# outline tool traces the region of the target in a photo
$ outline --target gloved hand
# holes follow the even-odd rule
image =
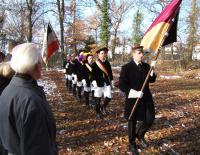
[[[150,66],[154,68],[155,68],[155,66],[157,62],[158,61],[151,61],[151,65]]]
[[[87,84],[85,79],[84,78],[82,81],[84,88]]]
[[[78,75],[74,74],[74,81],[77,82],[77,76]]]
[[[93,87],[95,88],[99,87],[97,85],[97,83],[94,79],[92,82]]]
[[[114,88],[115,88],[114,81],[113,79],[111,82],[111,87]]]
[[[143,96],[143,92],[141,91],[137,91],[133,89],[132,88],[129,92],[128,98],[142,98]]]

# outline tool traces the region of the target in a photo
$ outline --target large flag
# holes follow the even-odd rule
[[[42,57],[46,65],[47,63],[48,65],[48,61],[50,57],[51,57],[53,53],[57,52],[59,49],[59,42],[53,29],[50,24],[50,22],[47,27],[46,32],[44,38],[43,44]]]
[[[160,14],[154,21],[146,32],[141,42],[141,44],[144,48],[145,51],[150,52],[157,52],[160,46],[163,46],[172,43],[176,41],[177,31],[177,25],[179,10],[180,5],[182,1],[183,0],[174,0],[169,4],[165,7],[165,8]]]

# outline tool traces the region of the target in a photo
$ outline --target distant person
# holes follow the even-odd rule
[[[46,99],[45,94],[42,87],[38,86],[37,81],[41,76],[41,65],[42,61],[40,51],[35,44],[31,43],[25,43],[15,47],[12,52],[11,67],[16,73],[6,88],[5,88],[0,97],[0,140],[7,151],[8,149],[8,153],[14,155],[58,155],[56,143],[56,126],[54,117],[50,107]]]
[[[148,81],[143,91],[144,92],[140,91],[147,75],[150,69],[150,68],[149,64],[142,62],[143,58],[143,46],[138,45],[133,47],[132,48],[132,61],[126,64],[122,67],[119,79],[119,88],[124,92],[126,97],[125,106],[125,117],[128,121],[128,133],[129,145],[130,149],[134,155],[139,153],[138,152],[136,143],[135,141],[137,137],[143,147],[148,147],[148,144],[145,139],[145,135],[153,123],[153,122],[155,118],[155,112],[153,99],[149,87],[149,83],[153,83],[156,79],[156,75],[152,71],[151,73]],[[140,98],[139,101],[138,105],[132,118],[129,121],[129,117],[132,109],[137,98]],[[155,61],[152,61],[151,67],[155,67]]]
[[[10,61],[12,56],[12,52],[13,48],[19,44],[20,43],[14,40],[9,40],[8,47],[8,53],[6,55],[5,61]]]
[[[2,62],[1,64],[0,62],[0,96],[1,94],[4,89],[9,83],[11,79],[14,74],[14,72],[10,66],[10,64],[6,62]],[[6,151],[2,145],[1,144],[1,140],[0,143],[0,155],[6,155],[8,154],[7,149]]]
[[[82,70],[83,80],[82,79],[84,93],[85,101],[85,105],[88,106],[89,106],[89,98],[91,90],[92,76],[92,71],[93,55],[90,53],[88,53],[86,57],[86,59],[83,66]]]
[[[11,79],[14,74],[14,72],[12,68],[11,68],[9,63],[7,62],[4,62],[0,63],[0,96],[1,94],[4,89],[9,83]]]

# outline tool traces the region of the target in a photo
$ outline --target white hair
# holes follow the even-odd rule
[[[34,71],[35,65],[40,61],[40,57],[41,58],[39,49],[38,49],[36,44],[32,43],[24,43],[15,47],[12,52],[11,65],[11,66],[16,73],[30,73]]]

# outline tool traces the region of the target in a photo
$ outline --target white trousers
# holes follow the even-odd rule
[[[96,87],[94,90],[94,97],[98,97],[99,98],[103,96],[105,99],[105,97],[112,98],[111,87],[109,84],[108,86],[100,87]]]

